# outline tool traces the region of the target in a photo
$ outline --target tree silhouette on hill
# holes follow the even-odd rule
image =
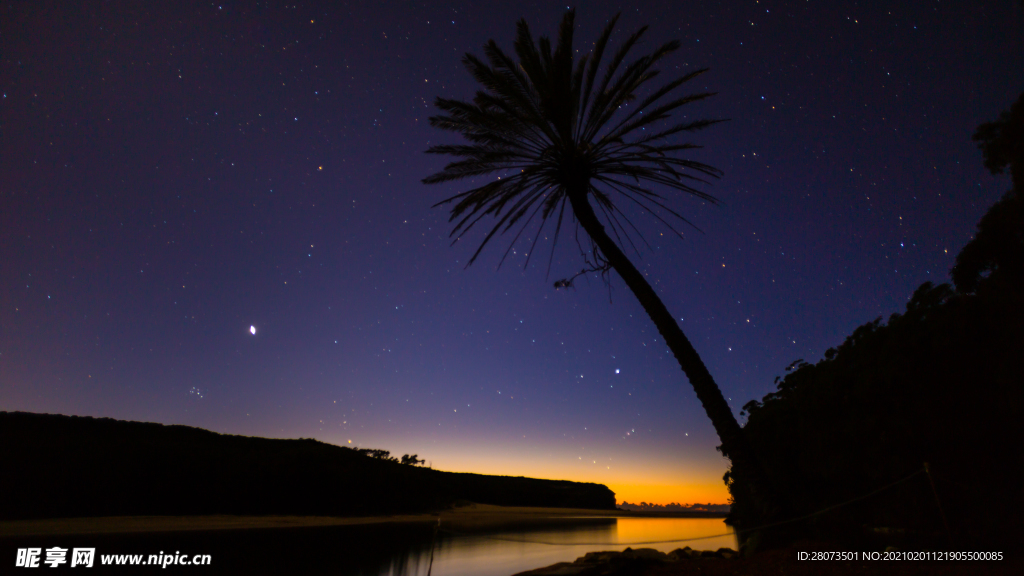
[[[410,455],[406,454],[401,457],[400,463],[414,466],[422,464],[426,462],[425,459],[418,459],[418,454],[414,454]]]
[[[980,125],[973,138],[982,150],[985,166],[994,174],[1001,174],[1009,167],[1012,186],[1005,196],[989,209],[978,224],[978,232],[958,255],[951,274],[958,291],[965,293],[1003,287],[1024,286],[1024,92],[1016,102],[996,120]]]
[[[986,549],[998,545],[1017,548],[1024,537],[1024,493],[1020,488],[1024,462],[1020,455],[1024,432],[1019,423],[1024,419],[1024,251],[1024,214],[1021,189],[1013,189],[990,209],[979,222],[977,234],[958,255],[951,275],[956,285],[924,283],[913,294],[903,313],[865,323],[816,363],[794,362],[777,382],[777,390],[743,407],[749,416],[744,429],[797,516],[814,515],[813,520],[786,529],[850,541],[882,533],[901,534],[903,549],[947,546],[950,537],[960,549]],[[996,122],[984,124],[977,134],[988,167],[994,174],[1009,166],[1018,183],[1024,142],[1024,96]],[[734,497],[733,514],[753,505],[744,494],[742,477],[732,477],[729,487]],[[881,487],[887,488],[865,499],[863,495]],[[836,508],[838,504],[856,499],[857,504]]]

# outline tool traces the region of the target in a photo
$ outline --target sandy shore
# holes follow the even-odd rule
[[[455,529],[467,529],[529,524],[558,523],[580,518],[677,517],[709,517],[705,515],[637,512],[612,510],[553,508],[506,507],[478,504],[472,504],[431,514],[355,517],[287,516],[239,516],[223,515],[201,516],[132,516],[0,521],[0,538],[25,536],[167,532],[314,527],[379,524],[386,523],[436,523],[439,517],[443,526]]]

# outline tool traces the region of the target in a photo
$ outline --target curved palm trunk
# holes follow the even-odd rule
[[[721,448],[724,455],[731,459],[733,476],[743,478],[750,489],[749,494],[751,501],[760,511],[764,520],[774,517],[781,511],[777,497],[756,457],[750,448],[726,400],[701,359],[657,294],[643,276],[608,235],[589,204],[586,194],[570,193],[568,196],[575,215],[581,225],[594,241],[611,266],[617,271],[653,321],[688,378],[722,442]]]

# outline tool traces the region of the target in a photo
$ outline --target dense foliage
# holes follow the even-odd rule
[[[917,290],[903,315],[894,314],[886,324],[879,320],[863,325],[817,364],[799,364],[779,383],[777,391],[745,407],[750,416],[744,429],[779,489],[787,496],[794,517],[804,515],[860,496],[919,471],[928,461],[940,500],[958,541],[978,541],[1009,530],[1021,534],[1024,459],[1021,454],[1022,383],[1024,379],[1024,307],[1020,298],[956,295],[949,286],[926,283]],[[860,532],[864,527],[911,530],[925,540],[945,540],[942,519],[926,475],[922,474],[872,497],[816,517],[808,526],[823,531]],[[742,514],[744,503],[737,499],[733,514]]]
[[[911,478],[869,497],[777,530],[847,538],[896,534],[907,541],[930,546],[962,546],[989,547],[1000,543],[1019,548],[1024,531],[1024,434],[1020,423],[1024,413],[1024,258],[1022,194],[1015,188],[989,210],[978,225],[978,232],[958,257],[952,276],[956,285],[924,283],[917,289],[903,313],[861,325],[837,348],[828,350],[816,365],[797,361],[778,382],[778,390],[743,407],[749,418],[743,430],[776,486],[788,500],[791,517],[804,516],[859,497],[907,477]],[[987,161],[996,156],[997,143],[1004,155],[990,169],[1019,166],[1024,147],[1005,137],[1009,128],[978,130]],[[725,475],[734,499],[733,516],[742,519],[750,505],[742,496],[742,479]],[[927,461],[935,490],[923,470]],[[940,510],[945,512],[950,530],[948,534]]]

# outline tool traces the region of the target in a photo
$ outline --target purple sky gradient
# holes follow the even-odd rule
[[[418,454],[440,469],[603,482],[628,501],[725,502],[716,436],[687,381],[639,305],[616,276],[609,291],[597,278],[557,292],[551,284],[582,267],[572,241],[560,243],[547,278],[548,242],[524,270],[526,238],[499,272],[494,270],[511,236],[496,241],[472,268],[463,268],[482,236],[471,234],[450,248],[446,211],[431,205],[472,185],[425,186],[420,181],[447,161],[422,153],[431,144],[459,140],[428,125],[435,96],[469,99],[477,88],[459,60],[492,38],[510,50],[517,19],[525,17],[536,35],[554,35],[566,4],[514,2],[133,3],[4,3],[0,27],[0,409],[99,416],[197,426],[225,433],[320,440]],[[637,261],[706,362],[734,409],[773,390],[773,380],[794,359],[814,361],[862,323],[900,310],[919,283],[942,281],[981,215],[1010,185],[986,172],[970,135],[1017,99],[1024,62],[1020,3],[1008,0],[975,5],[952,2],[588,2],[577,5],[576,48],[587,51],[609,17],[623,12],[613,44],[643,24],[652,25],[638,55],[676,37],[683,45],[662,67],[667,76],[710,66],[687,90],[719,93],[680,111],[691,117],[731,119],[691,137],[705,147],[691,156],[724,170],[724,177],[705,189],[723,202],[718,208],[678,196],[670,203],[701,229],[677,238],[651,218],[637,218],[652,246]]]

